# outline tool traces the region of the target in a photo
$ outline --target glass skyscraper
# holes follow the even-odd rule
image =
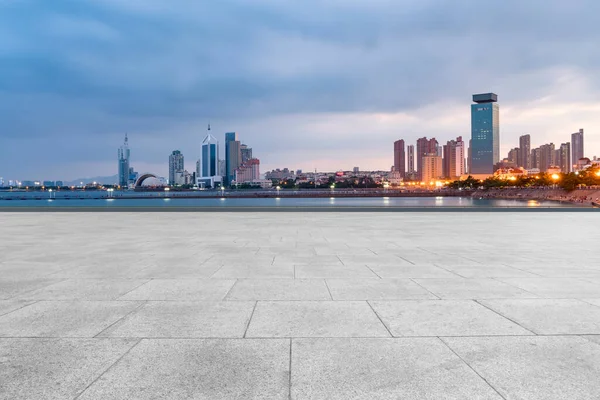
[[[473,95],[473,100],[476,104],[471,105],[471,125],[472,129],[471,148],[470,173],[475,174],[492,174],[494,171],[494,165],[499,162],[499,107],[497,103],[497,95],[493,93]]]

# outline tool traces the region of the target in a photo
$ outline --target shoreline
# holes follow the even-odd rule
[[[580,189],[569,192],[562,189],[543,188],[527,189],[503,189],[471,190],[408,191],[401,192],[392,190],[352,191],[348,190],[326,191],[315,192],[311,191],[283,191],[276,193],[271,191],[267,192],[249,192],[231,191],[223,193],[215,192],[206,193],[172,192],[165,196],[163,192],[144,192],[149,195],[114,195],[112,198],[121,200],[170,199],[215,199],[219,198],[242,199],[289,198],[380,198],[384,197],[395,198],[436,197],[467,197],[485,199],[495,199],[533,201],[550,201],[568,204],[578,208],[582,207],[587,208],[600,207],[600,189]],[[48,200],[47,193],[42,196],[13,196],[7,197],[0,195],[0,203],[5,203],[0,208],[14,208],[6,203],[13,202]],[[111,198],[102,191],[89,196],[73,195],[54,197],[54,201],[103,200]]]

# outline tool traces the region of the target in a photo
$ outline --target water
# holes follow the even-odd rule
[[[500,208],[515,207],[555,208],[570,207],[570,205],[552,201],[485,199],[466,197],[379,197],[329,198],[325,197],[315,198],[189,198],[154,198],[139,199],[117,198],[109,199],[105,198],[97,199],[90,198],[78,199],[27,199],[0,200],[0,208],[5,207],[43,207],[51,208],[72,207],[81,208],[91,207],[146,208],[209,207],[250,207],[271,208],[300,207],[304,208],[317,207],[385,207],[463,207],[467,208],[484,207],[496,207]]]

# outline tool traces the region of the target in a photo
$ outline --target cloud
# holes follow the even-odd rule
[[[133,155],[148,166],[161,165],[165,174],[169,152],[176,148],[184,151],[188,170],[199,155],[199,143],[209,120],[222,132],[236,130],[261,158],[264,167],[337,169],[353,167],[388,168],[391,163],[391,143],[400,137],[413,142],[418,136],[436,136],[441,143],[460,135],[468,139],[470,94],[495,90],[499,95],[501,107],[502,153],[515,146],[520,134],[530,132],[534,143],[567,141],[569,132],[586,127],[586,148],[600,151],[600,140],[593,135],[600,122],[596,108],[600,101],[600,54],[596,49],[600,34],[594,19],[600,12],[600,4],[591,0],[572,2],[534,0],[494,2],[412,0],[326,1],[224,0],[217,2],[142,0],[99,0],[86,2],[59,0],[52,2],[0,1],[0,138],[0,175],[25,179],[43,177],[51,163],[55,178],[69,179],[84,175],[112,175],[115,153],[125,131],[131,134]]]

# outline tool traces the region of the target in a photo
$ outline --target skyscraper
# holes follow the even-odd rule
[[[519,160],[521,165],[518,165],[526,169],[531,169],[531,151],[530,136],[531,135],[528,134],[520,136],[519,141],[519,149],[520,153]]]
[[[422,157],[422,170],[421,181],[428,184],[432,181],[434,181],[442,177],[443,172],[442,169],[442,157],[438,156],[437,153],[432,153],[426,154]]]
[[[571,135],[572,157],[572,164],[575,165],[580,158],[584,158],[584,130],[580,128],[579,132],[574,133]]]
[[[183,155],[179,150],[175,150],[169,157],[169,185],[182,185],[181,179],[184,169],[184,159]]]
[[[414,158],[415,146],[413,145],[408,145],[407,148],[407,158],[408,164],[407,168],[408,172],[409,175],[413,175],[415,171],[415,156]]]
[[[225,179],[227,185],[231,185],[235,178],[235,171],[241,164],[241,144],[239,140],[236,132],[229,132],[225,134],[225,149],[226,175]]]
[[[210,187],[216,187],[215,183],[222,183],[222,178],[219,171],[219,158],[218,160],[219,150],[218,141],[210,132],[210,126],[209,124],[207,134],[202,143],[201,148],[201,156],[198,167],[197,176],[197,182],[199,186]]]
[[[417,170],[417,176],[418,180],[423,181],[423,157],[426,155],[438,155],[438,143],[435,138],[429,139],[425,137],[418,139],[416,148],[417,152],[416,156]]]
[[[471,105],[471,125],[472,129],[471,146],[471,158],[470,173],[477,174],[492,174],[495,164],[499,162],[499,107],[497,103],[497,95],[493,93],[473,95],[473,100],[476,104]]]
[[[451,179],[456,179],[465,174],[465,147],[461,137],[460,136],[455,140],[448,141],[446,145],[443,146],[443,153],[442,176]]]
[[[402,139],[394,142],[394,165],[395,171],[399,172],[401,177],[404,178],[406,174],[405,143]]]
[[[130,158],[130,150],[128,144],[128,138],[126,133],[123,145],[118,149],[118,177],[119,187],[128,188],[130,166],[129,168]]]
[[[545,172],[551,167],[556,165],[555,154],[555,146],[552,142],[548,144],[540,145],[539,168],[541,172]]]
[[[558,163],[563,173],[568,173],[572,171],[571,153],[571,149],[570,142],[562,143],[559,149],[559,156]]]
[[[244,163],[253,158],[252,155],[252,148],[251,148],[244,144],[241,144],[240,148],[241,154],[241,162]]]
[[[541,172],[540,163],[541,154],[541,150],[539,147],[534,149],[531,152],[531,157],[530,161],[531,169],[540,169]]]

